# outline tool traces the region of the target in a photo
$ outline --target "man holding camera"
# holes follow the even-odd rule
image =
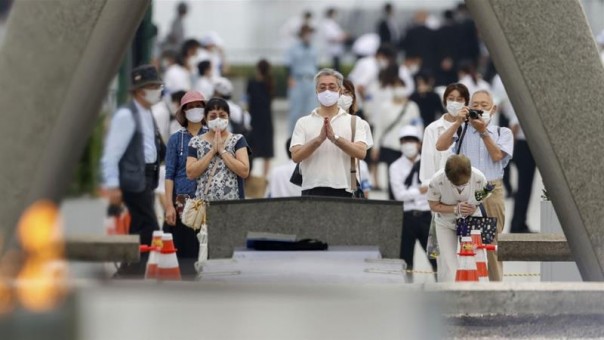
[[[497,109],[493,102],[493,97],[488,91],[480,90],[473,93],[470,103],[472,108],[466,107],[461,108],[453,125],[446,130],[439,138],[436,144],[437,151],[444,151],[454,145],[455,151],[460,148],[459,153],[465,155],[470,159],[472,166],[484,173],[487,181],[495,186],[490,197],[483,202],[488,216],[497,218],[497,231],[501,234],[505,220],[505,198],[502,179],[504,170],[513,155],[513,135],[510,129],[489,124]],[[497,261],[496,253],[488,251],[489,281],[502,281],[502,264]],[[464,134],[462,127],[464,123],[468,125]],[[496,237],[493,243],[498,242]]]

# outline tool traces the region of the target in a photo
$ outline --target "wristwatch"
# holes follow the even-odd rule
[[[486,137],[488,134],[488,130],[486,130],[484,131],[479,133],[480,136],[482,137]]]
[[[334,142],[338,141],[340,137],[339,135],[335,135],[334,138]]]

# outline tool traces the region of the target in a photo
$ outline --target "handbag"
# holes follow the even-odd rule
[[[497,217],[487,217],[483,204],[480,204],[479,207],[481,211],[482,217],[473,216],[469,216],[464,218],[458,218],[456,221],[457,236],[470,236],[472,230],[481,230],[481,235],[483,244],[491,244],[495,238],[497,231]]]
[[[209,202],[203,199],[199,198],[188,198],[185,203],[182,214],[181,220],[184,225],[193,229],[194,230],[199,230],[206,222],[206,209]],[[215,162],[210,173],[204,192],[204,196],[207,196],[208,191],[212,180],[218,165],[218,162]]]
[[[300,171],[300,166],[298,162],[290,178],[290,182],[295,185],[300,186],[302,185],[303,179],[302,175]]]

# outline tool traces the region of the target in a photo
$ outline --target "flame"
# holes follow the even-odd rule
[[[60,301],[65,294],[67,272],[65,263],[62,259],[64,250],[59,212],[55,204],[48,201],[41,201],[35,203],[24,212],[19,222],[17,233],[23,249],[27,255],[23,266],[17,277],[16,294],[19,300],[24,307],[33,311],[45,311],[54,308]]]

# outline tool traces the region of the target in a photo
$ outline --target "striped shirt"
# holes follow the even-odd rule
[[[462,143],[460,153],[466,156],[470,159],[472,165],[483,173],[488,181],[498,180],[503,178],[504,169],[509,162],[513,154],[513,148],[514,144],[513,135],[509,128],[488,125],[487,129],[488,133],[495,143],[505,155],[500,161],[493,161],[479,132],[471,125],[469,125]],[[454,146],[453,150],[457,150],[457,141]],[[453,137],[457,140],[457,136]]]

